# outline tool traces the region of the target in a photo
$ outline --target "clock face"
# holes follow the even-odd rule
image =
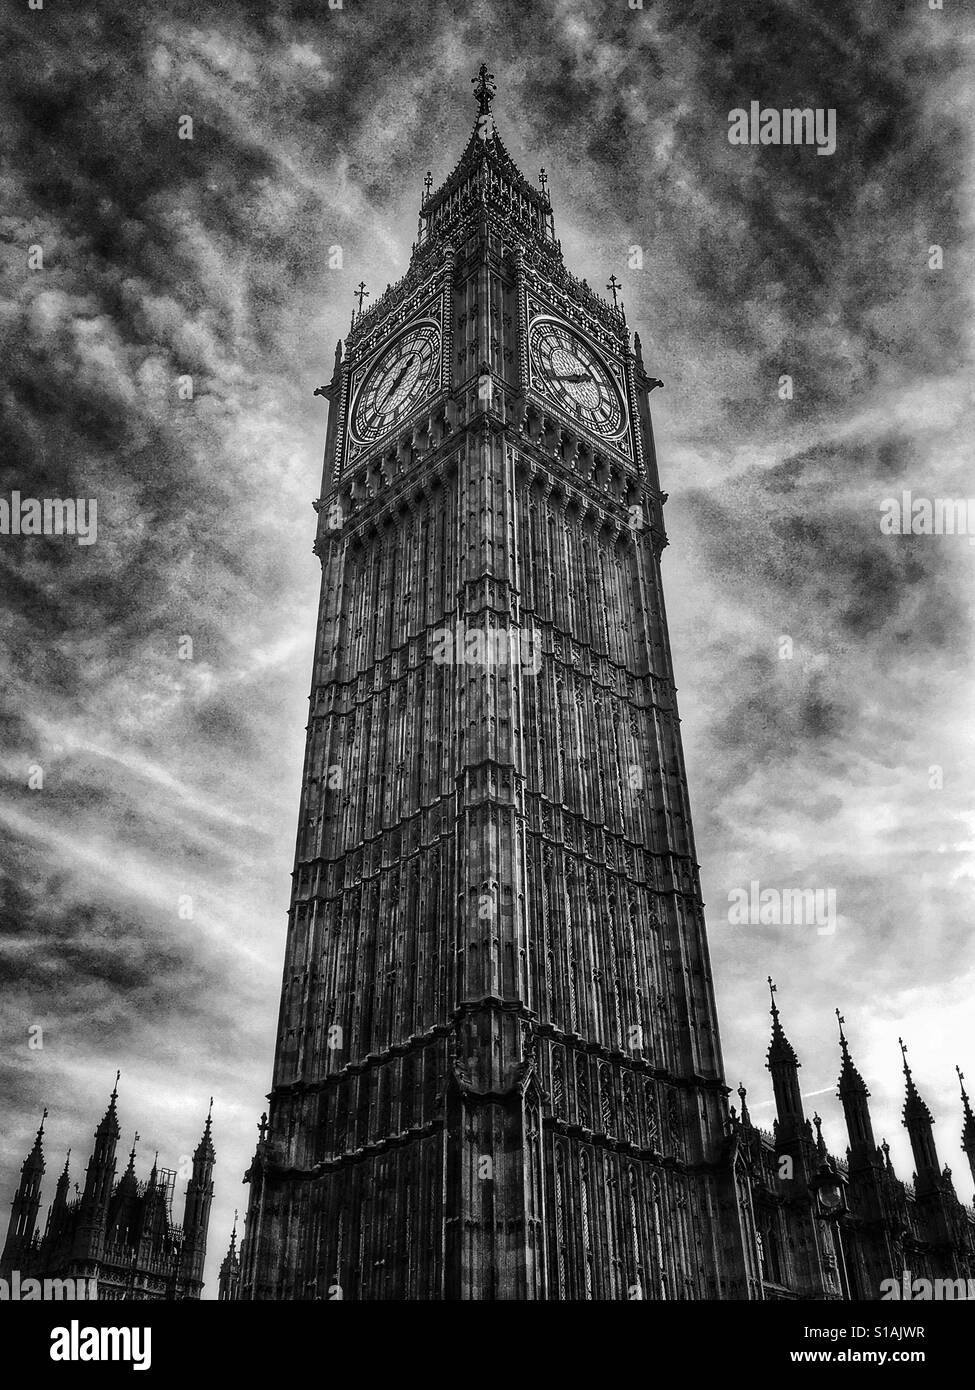
[[[625,416],[620,392],[606,367],[586,341],[558,322],[545,320],[532,326],[529,347],[535,384],[542,388],[569,414],[592,431],[610,437],[621,435],[625,426]]]
[[[440,333],[430,322],[413,326],[395,340],[381,355],[370,370],[358,393],[353,414],[353,431],[360,441],[367,442],[380,438],[398,425],[435,389],[439,379],[440,359]]]

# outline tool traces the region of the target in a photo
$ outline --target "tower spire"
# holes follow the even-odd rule
[[[908,1049],[903,1039],[899,1037],[898,1041],[902,1053],[903,1069],[906,1081],[906,1097],[904,1113],[905,1123],[912,1119],[921,1120],[929,1124],[933,1124],[933,1119],[928,1108],[917,1090],[907,1055]]]
[[[232,1233],[229,1247],[220,1267],[219,1274],[219,1289],[218,1296],[220,1301],[234,1301],[237,1297],[240,1275],[240,1260],[237,1250],[237,1232],[238,1212],[235,1208]]]
[[[211,1095],[202,1135],[193,1155],[192,1173],[186,1188],[183,1224],[184,1237],[182,1277],[194,1288],[203,1286],[203,1275],[209,1219],[214,1189],[213,1172],[216,1160],[212,1136],[212,1119],[213,1099]]]
[[[21,1177],[12,1205],[7,1234],[0,1259],[0,1265],[5,1272],[16,1265],[30,1249],[34,1240],[41,1197],[41,1184],[45,1170],[42,1144],[44,1125],[48,1112],[45,1106],[32,1148],[21,1167]]]
[[[117,1140],[120,1133],[117,1116],[118,1085],[120,1078],[120,1071],[117,1070],[114,1087],[110,1095],[109,1104],[104,1116],[96,1131],[96,1137],[103,1136],[111,1136]]]
[[[215,1153],[212,1140],[212,1117],[213,1097],[210,1096],[209,1107],[202,1136],[194,1154],[194,1160],[201,1163],[208,1162],[212,1164],[215,1160]]]
[[[94,1238],[110,1202],[115,1176],[115,1152],[120,1133],[116,1105],[121,1071],[117,1071],[107,1110],[95,1131],[93,1150],[88,1164],[82,1198],[82,1211],[78,1234],[79,1250],[87,1250],[87,1241]]]
[[[451,1299],[580,1299],[614,1283],[616,1253],[607,1230],[561,1259],[565,1229],[583,1230],[594,1203],[592,1158],[586,1145],[558,1157],[558,1201],[543,1200],[549,1178],[534,1157],[548,1103],[544,1061],[549,1023],[560,1036],[554,1108],[575,1129],[635,1137],[640,1110],[650,1147],[702,1158],[685,1215],[671,1210],[635,1234],[632,1264],[657,1270],[661,1248],[674,1250],[673,1268],[652,1277],[663,1295],[685,1286],[744,1289],[748,1275],[733,1182],[719,1199],[704,1168],[728,1138],[720,1053],[702,911],[696,905],[659,923],[666,950],[696,967],[657,974],[649,955],[624,952],[617,971],[577,971],[590,955],[586,924],[574,915],[541,952],[522,953],[522,917],[547,913],[547,893],[596,897],[603,891],[588,832],[545,809],[563,802],[558,757],[541,757],[528,794],[546,843],[539,873],[521,849],[521,780],[562,719],[563,681],[545,682],[518,720],[494,718],[496,676],[471,659],[464,703],[433,700],[440,655],[417,649],[417,680],[428,683],[431,737],[441,748],[439,775],[458,790],[429,867],[429,891],[451,899],[431,929],[430,951],[450,951],[463,938],[456,968],[442,981],[426,953],[396,954],[396,922],[361,888],[362,931],[352,952],[341,934],[323,932],[320,959],[294,990],[289,970],[305,928],[304,869],[296,874],[272,1088],[252,1164],[241,1285],[247,1299],[323,1297],[326,1279],[355,1299],[400,1299],[414,1288]],[[527,179],[506,148],[493,113],[495,81],[485,62],[468,85],[475,104],[461,158],[422,202],[420,234],[406,276],[357,319],[344,350],[337,429],[327,437],[325,465],[342,518],[355,512],[356,550],[323,524],[315,546],[324,566],[312,701],[359,669],[375,670],[388,746],[403,750],[394,785],[386,773],[378,725],[348,722],[348,775],[378,789],[362,806],[355,835],[374,846],[404,892],[413,881],[410,841],[389,820],[390,797],[398,797],[397,822],[426,814],[427,776],[387,652],[411,641],[416,607],[367,577],[381,571],[448,575],[428,605],[432,622],[501,638],[495,615],[517,600],[519,550],[553,526],[572,572],[600,571],[604,520],[616,535],[638,494],[652,502],[653,544],[618,547],[619,579],[636,648],[648,650],[669,692],[672,676],[658,558],[664,540],[646,381],[634,371],[621,309],[564,268],[546,184]],[[675,707],[668,694],[664,738],[677,763],[649,768],[648,804],[671,807],[654,833],[662,893],[698,894]],[[404,522],[396,541],[371,522],[387,504],[386,482],[408,488],[442,463],[455,479],[442,494],[442,523],[428,533]],[[581,759],[609,794],[607,695],[595,668],[572,673]],[[594,1052],[618,1027],[622,998],[646,998],[660,994],[639,1050],[674,1067],[681,1085],[666,1088],[636,1074],[620,1050]],[[436,1154],[402,1147],[386,1155],[387,1070],[373,1065],[378,1050],[402,1057],[398,1130],[409,1135],[436,1117],[445,1130]],[[533,599],[576,647],[602,643],[583,604],[564,606],[562,575],[544,566]],[[391,964],[368,1009],[352,1010],[342,1026],[306,1028],[308,1018],[325,1019],[330,1000],[360,997],[363,963]],[[302,806],[318,805],[332,743],[317,720],[309,727]],[[316,827],[314,853],[350,882],[355,863],[336,816]],[[795,1054],[783,1060],[775,1085],[790,1119],[781,1143],[814,1158],[813,1141],[794,1118]],[[321,1117],[302,1088],[310,1076],[328,1076],[333,1113],[360,1117],[359,1128],[329,1123],[329,1156],[322,1164]],[[483,1195],[464,1175],[487,1156],[499,1178],[490,1221],[482,1219]],[[333,1263],[320,1238],[347,1218],[359,1241],[352,1260],[343,1235]],[[599,507],[556,503],[577,471]],[[525,1116],[505,1106],[488,1122],[483,1096],[522,1093]],[[654,1201],[653,1173],[633,1169],[632,1202]],[[722,1250],[719,1277],[700,1276],[694,1249]],[[545,1025],[514,1007],[523,993],[546,1000]],[[635,721],[642,696],[632,688],[614,709],[614,719]],[[450,1040],[429,1050],[425,1034],[449,1010]],[[372,1183],[389,1181],[390,1202],[381,1208],[366,1197]],[[303,814],[298,862],[312,849]],[[358,622],[363,603],[377,622]]]
[[[838,1024],[841,1053],[841,1069],[838,1081],[838,1095],[843,1105],[850,1144],[850,1162],[855,1167],[865,1167],[877,1161],[877,1152],[868,1105],[869,1091],[852,1059],[844,1029],[845,1018],[837,1007],[835,1011]]]
[[[900,1037],[898,1041],[902,1053],[904,1074],[906,1079],[906,1096],[903,1113],[903,1122],[908,1131],[916,1166],[917,1181],[916,1188],[919,1196],[938,1187],[942,1178],[933,1133],[933,1116],[917,1090],[907,1056],[907,1045]]]
[[[490,116],[492,103],[496,94],[496,87],[494,75],[488,72],[486,64],[482,62],[476,76],[471,78],[474,89],[474,97],[478,104],[478,116]]]
[[[766,1065],[772,1076],[777,1115],[776,1137],[779,1143],[787,1148],[807,1134],[811,1137],[811,1132],[804,1118],[798,1075],[800,1064],[794,1049],[783,1031],[776,1001],[777,988],[770,975],[768,979],[771,1004],[772,1030]]]
[[[57,1181],[54,1198],[49,1211],[45,1239],[53,1243],[57,1242],[63,1234],[64,1230],[70,1180],[69,1168],[71,1151],[70,1147],[67,1151],[63,1169]]]
[[[781,1026],[779,1011],[775,998],[778,989],[769,975],[767,980],[769,986],[771,1002],[770,1013],[773,1021],[771,1041],[767,1061],[769,1065],[779,1062],[796,1067],[800,1066],[795,1051],[785,1035]]]
[[[32,1158],[36,1155],[41,1158],[41,1165],[43,1168],[42,1149],[42,1143],[44,1131],[44,1124],[49,1112],[45,1105],[42,1112],[42,1117],[36,1135],[33,1147],[31,1153]]]

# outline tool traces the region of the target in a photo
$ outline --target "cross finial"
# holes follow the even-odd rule
[[[428,169],[424,181],[425,198],[429,198],[433,183],[432,172]]]
[[[546,191],[548,181],[548,177],[543,166],[539,171],[538,180],[543,193]]]
[[[614,308],[618,308],[618,292],[621,287],[621,282],[618,281],[614,273],[606,287],[612,293]]]
[[[354,297],[358,302],[358,311],[361,316],[364,297],[369,297],[370,292],[366,290],[364,281],[360,281],[360,284],[354,292]]]
[[[477,76],[470,79],[474,87],[474,96],[478,103],[480,115],[490,114],[491,107],[496,91],[494,75],[488,72],[486,64],[481,63]]]

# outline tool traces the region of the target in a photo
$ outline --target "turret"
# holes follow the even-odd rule
[[[238,1213],[235,1209],[234,1222],[230,1244],[226,1255],[220,1266],[218,1292],[218,1301],[235,1301],[238,1296],[238,1292],[240,1276],[240,1260],[236,1249]]]
[[[964,1073],[956,1066],[961,1092],[963,1108],[962,1148],[967,1157],[974,1181],[975,1179],[975,1116],[972,1111],[970,1101],[964,1086]]]
[[[916,1190],[919,1197],[938,1190],[942,1186],[941,1171],[933,1134],[933,1117],[916,1088],[907,1058],[907,1048],[903,1040],[899,1038],[906,1081],[906,1097],[903,1114],[903,1121],[908,1131],[916,1166]]]
[[[50,1246],[55,1246],[64,1234],[67,1224],[68,1195],[70,1186],[69,1166],[71,1150],[67,1151],[64,1167],[57,1181],[55,1195],[48,1215],[45,1238]]]
[[[841,1053],[841,1070],[838,1082],[838,1096],[842,1103],[849,1137],[851,1171],[877,1162],[877,1151],[868,1104],[869,1092],[851,1057],[843,1026],[845,1021],[838,1008],[836,1014],[838,1022]]]
[[[94,1135],[94,1147],[86,1172],[85,1184],[81,1200],[75,1251],[78,1258],[89,1258],[98,1252],[104,1233],[114,1185],[116,1164],[115,1159],[116,1146],[120,1135],[116,1105],[120,1072],[118,1072],[107,1110]]]
[[[798,1071],[801,1065],[793,1048],[782,1029],[774,996],[777,991],[772,979],[768,977],[771,999],[772,1034],[766,1062],[767,1069],[771,1072],[777,1114],[776,1139],[781,1146],[787,1146],[797,1139],[804,1136],[805,1122],[798,1076]]]
[[[21,1178],[12,1205],[11,1215],[0,1264],[4,1272],[21,1264],[24,1256],[34,1241],[41,1195],[41,1184],[45,1170],[42,1142],[45,1119],[48,1113],[45,1107],[32,1149],[22,1165]]]
[[[111,1243],[137,1244],[139,1219],[139,1194],[134,1165],[139,1134],[135,1132],[126,1170],[116,1187],[110,1204],[107,1229]]]
[[[214,1190],[212,1176],[216,1158],[211,1134],[213,1101],[212,1097],[202,1136],[193,1156],[192,1175],[187,1186],[183,1224],[184,1240],[182,1260],[182,1278],[202,1284],[209,1217]]]
[[[172,1224],[169,1209],[169,1189],[165,1181],[160,1181],[157,1150],[155,1154],[143,1197],[139,1238],[153,1255],[158,1256],[168,1250]]]

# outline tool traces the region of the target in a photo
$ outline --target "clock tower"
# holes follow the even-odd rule
[[[316,548],[324,567],[272,1093],[252,1165],[239,1297],[259,1299],[519,1300],[748,1298],[749,1219],[738,1193],[658,561],[666,540],[648,402],[653,387],[611,281],[612,304],[565,269],[543,172],[537,187],[520,174],[493,124],[494,80],[483,66],[474,84],[478,118],[458,165],[421,203],[418,239],[405,277],[354,318],[324,394],[329,410]]]

